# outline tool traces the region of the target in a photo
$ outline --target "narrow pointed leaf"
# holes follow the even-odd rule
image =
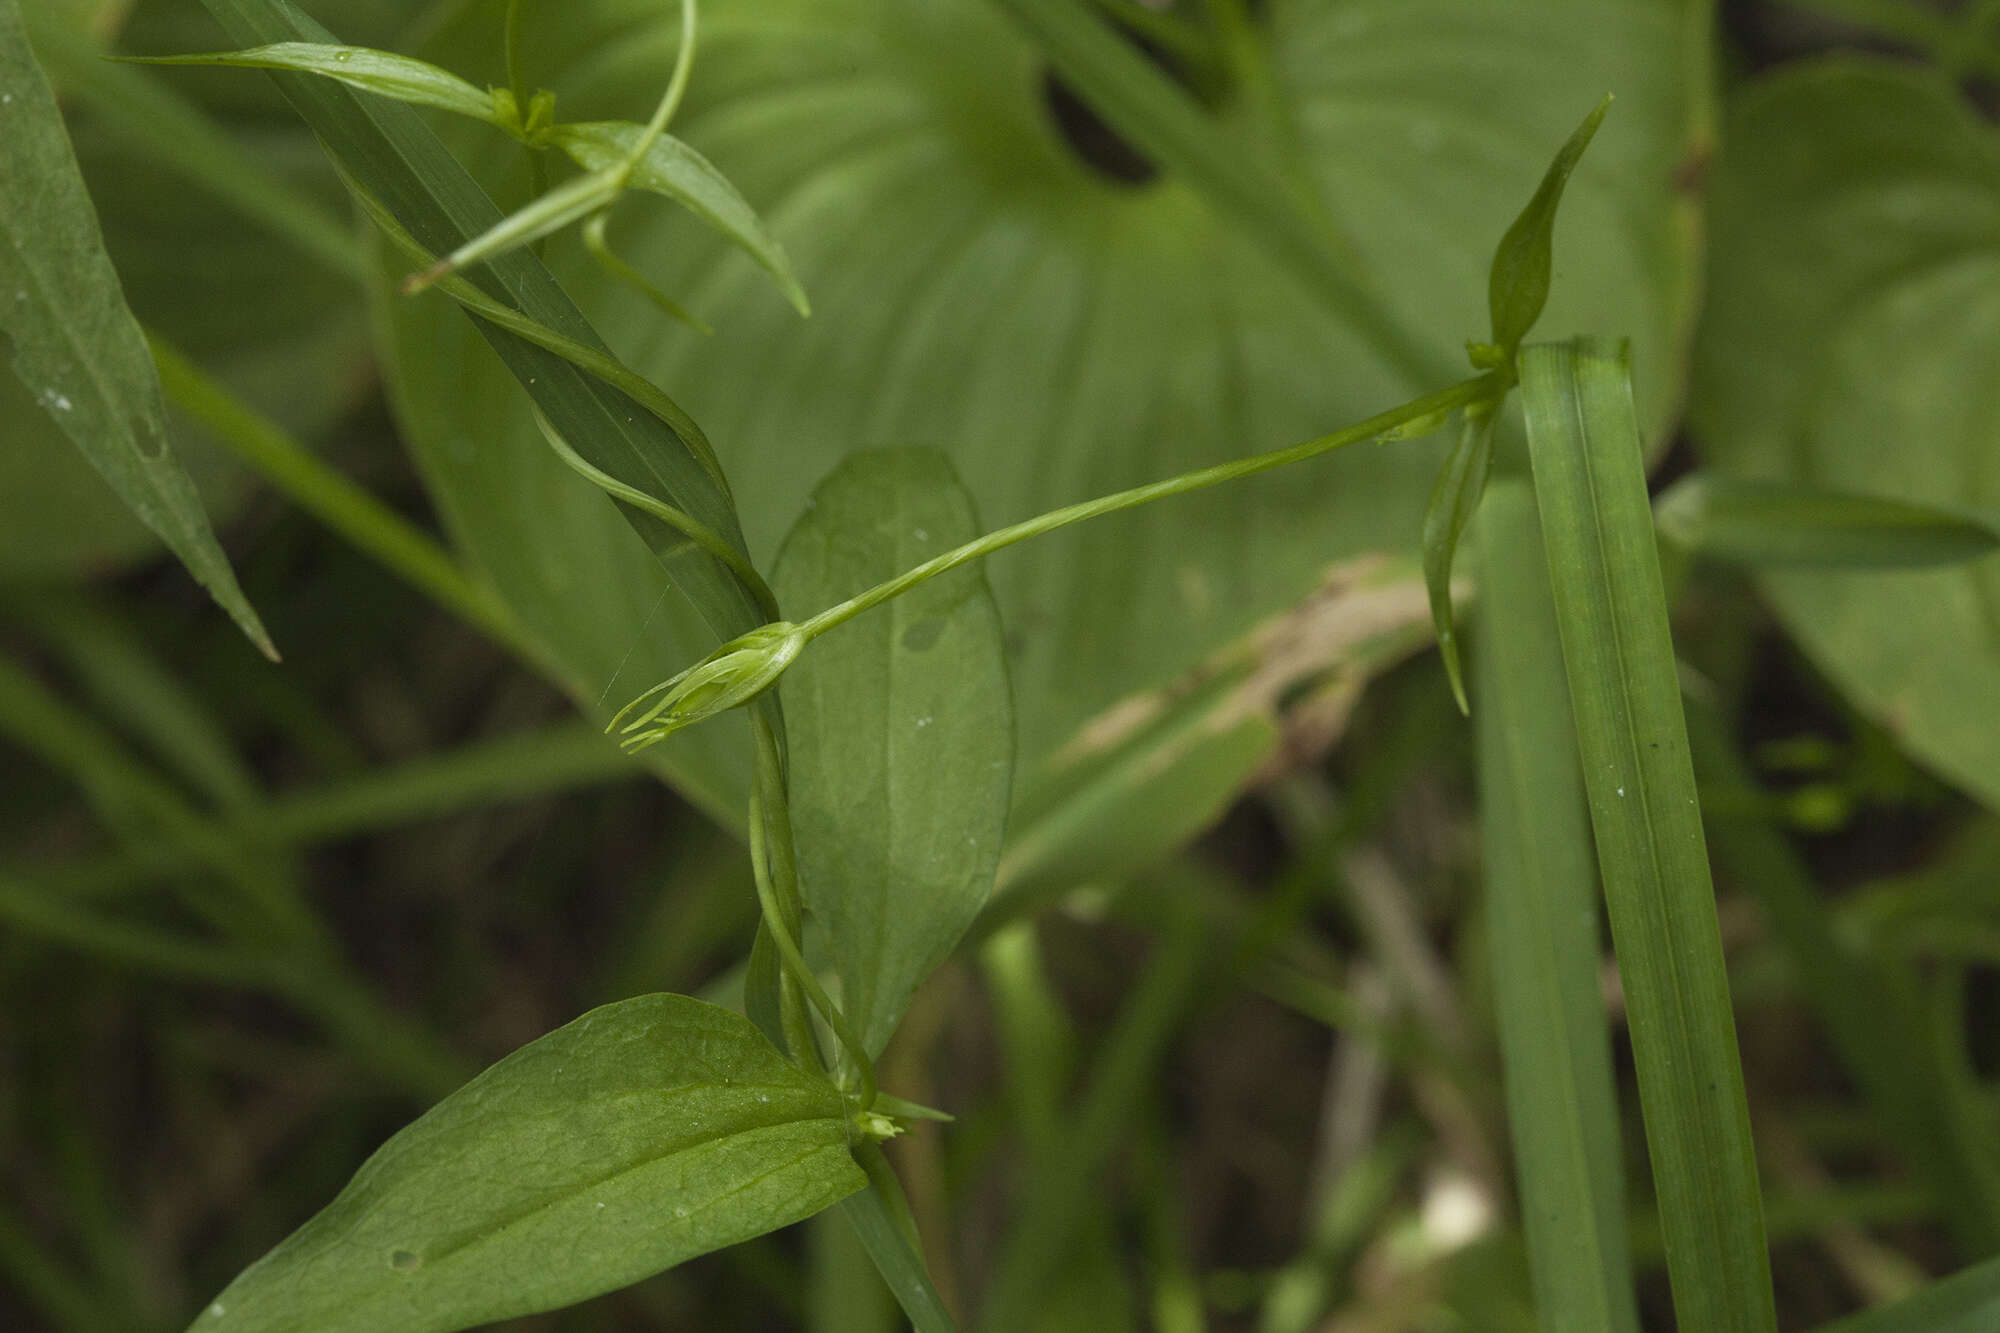
[[[1681,1327],[1728,1333],[1771,1333],[1775,1320],[1769,1258],[1740,1059],[1630,388],[1625,343],[1597,340],[1525,348],[1519,362],[1531,460],[1600,869],[1619,964],[1674,1299]]]
[[[980,911],[992,889],[1009,798],[1013,753],[1013,716],[998,615],[981,569],[969,567],[932,580],[814,641],[781,685],[792,746],[792,795],[805,903],[826,929],[852,1028],[872,1054],[887,1042],[918,984],[942,961]],[[781,606],[800,616],[819,611],[978,535],[973,507],[943,455],[914,449],[855,454],[822,483],[781,551],[775,578]]]
[[[1534,196],[1508,229],[1496,249],[1489,278],[1489,300],[1494,342],[1507,354],[1517,347],[1539,319],[1549,294],[1552,272],[1553,227],[1561,200],[1570,177],[1612,102],[1607,95],[1575,130],[1556,155]]]
[[[682,996],[651,994],[601,1008],[522,1048],[486,1071],[382,1145],[334,1202],[242,1275],[208,1306],[192,1327],[222,1333],[442,1333],[557,1307],[636,1281],[687,1259],[800,1221],[865,1186],[867,1180],[848,1152],[844,1102],[831,1083],[783,1059],[745,1019],[724,1009]]]
[[[628,183],[635,187],[673,199],[744,251],[770,274],[786,297],[802,316],[809,313],[811,307],[784,251],[734,185],[701,154],[671,135],[660,135],[634,167]],[[613,167],[626,160],[644,128],[629,122],[591,122],[555,126],[550,138],[584,169],[595,172]]]
[[[900,1185],[878,1146],[866,1143],[857,1149],[857,1158],[867,1173],[871,1187],[842,1201],[840,1210],[909,1320],[914,1333],[955,1333],[957,1326],[933,1284],[924,1261],[909,1206]]]
[[[1511,1138],[1540,1327],[1558,1333],[1636,1333],[1639,1326],[1626,1231],[1621,1132],[1607,1021],[1600,986],[1600,913],[1575,733],[1566,698],[1551,686],[1565,671],[1532,494],[1516,480],[1495,485],[1481,508],[1479,633],[1475,675],[1485,901]]]
[[[431,107],[495,124],[500,123],[490,94],[447,70],[418,59],[364,47],[289,41],[228,52],[127,58],[131,63],[273,69],[328,77],[355,88],[406,103]]]
[[[269,636],[241,591],[209,524],[198,494],[169,443],[163,397],[146,340],[124,299],[49,84],[34,59],[16,0],[0,0],[0,97],[5,99],[7,131],[0,141],[0,350],[39,405],[134,513],[164,541],[259,649],[276,658]]]
[[[1438,476],[1423,518],[1422,539],[1426,586],[1438,643],[1453,693],[1462,714],[1469,712],[1452,604],[1451,577],[1458,543],[1484,492],[1492,454],[1494,415],[1490,404],[1477,404],[1463,412],[1458,440]]]
[[[2000,549],[2000,519],[1955,512],[1938,506],[1781,482],[1744,480],[1698,472],[1679,481],[1655,503],[1655,517],[1661,533],[1692,553],[1758,567],[1795,566],[1854,569],[1904,569],[1956,564],[1982,558]]]

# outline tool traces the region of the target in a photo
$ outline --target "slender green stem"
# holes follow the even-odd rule
[[[859,1083],[857,1099],[859,1109],[865,1111],[873,1106],[876,1095],[875,1075],[865,1051],[852,1035],[838,1006],[833,1003],[805,960],[784,919],[769,872],[764,804],[760,793],[753,791],[750,800],[749,836],[754,875],[765,925],[786,971],[830,1027],[848,1059],[853,1063]]]
[[[859,1085],[856,1096],[859,1111],[868,1111],[876,1100],[876,1080],[871,1060],[803,957],[797,941],[802,914],[785,777],[775,709],[767,699],[753,708],[752,727],[756,750],[757,774],[750,801],[749,824],[750,850],[764,928],[778,954],[786,980],[806,996],[828,1026],[853,1067]],[[808,1032],[802,1035],[786,1034],[799,1057],[816,1048]]]
[[[697,0],[681,0],[681,40],[670,82],[651,118],[619,169],[619,179],[621,186],[663,134],[684,97],[691,74],[696,46]]]
[[[1502,381],[1493,372],[1450,386],[1317,439],[1060,508],[985,535],[919,565],[894,578],[823,611],[799,625],[809,640],[936,576],[1017,543],[1089,519],[1269,471],[1379,436],[1421,419],[1436,416],[1501,391]]]
[[[534,419],[549,445],[567,465],[614,498],[652,516],[676,529],[735,574],[757,601],[766,618],[775,621],[781,618],[776,597],[746,557],[711,529],[679,510],[597,469],[572,448],[537,405],[530,404]]]
[[[613,277],[635,290],[668,316],[706,336],[714,334],[712,326],[674,300],[611,249],[607,235],[610,212],[606,210],[589,219],[581,229],[581,236],[588,251],[600,266]]]

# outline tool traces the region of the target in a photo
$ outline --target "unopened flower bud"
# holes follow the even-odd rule
[[[699,662],[633,700],[614,717],[607,730],[619,729],[623,722],[621,744],[630,752],[650,745],[684,727],[748,703],[771,687],[802,650],[807,638],[799,627],[788,622],[773,622],[723,644]],[[649,700],[654,701],[634,719],[626,723],[626,715]]]

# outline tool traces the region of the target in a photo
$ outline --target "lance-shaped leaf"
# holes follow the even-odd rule
[[[1534,196],[1508,229],[1495,250],[1489,281],[1489,300],[1494,344],[1508,357],[1537,322],[1546,303],[1551,285],[1553,226],[1567,182],[1610,106],[1612,98],[1606,95],[1576,129],[1555,156]]]
[[[238,1278],[195,1320],[194,1330],[234,1333],[442,1333],[559,1307],[633,1282],[688,1259],[804,1219],[866,1185],[850,1153],[843,1099],[830,1082],[785,1060],[740,1015],[687,997],[651,994],[601,1008],[522,1048],[487,1070],[383,1145],[330,1205]]]
[[[1780,482],[1736,479],[1698,472],[1673,485],[1655,504],[1655,522],[1661,533],[1694,554],[1756,566],[1811,566],[1853,569],[1902,569],[1955,564],[1980,558],[2000,549],[2000,519],[1956,512],[1936,506]]]
[[[1436,480],[1423,520],[1423,559],[1428,596],[1440,650],[1459,711],[1469,713],[1453,613],[1451,575],[1458,543],[1483,494],[1492,456],[1495,403],[1477,403],[1463,413],[1458,440]]]
[[[872,1054],[887,1042],[918,984],[941,962],[983,906],[992,888],[1008,804],[1013,754],[1012,705],[997,611],[981,570],[970,566],[932,580],[818,639],[800,658],[781,685],[791,741],[793,807],[805,903],[826,930],[851,1027]],[[978,535],[972,504],[943,455],[915,449],[856,454],[824,480],[781,551],[776,578],[780,604],[800,615],[836,603]]]
[[[733,184],[709,161],[686,143],[663,133],[631,168],[628,185],[672,198],[741,249],[768,272],[801,316],[810,313],[810,305],[783,249]],[[617,167],[629,157],[645,127],[629,122],[591,122],[555,126],[550,132],[551,140],[588,172]]]
[[[239,587],[207,520],[198,493],[169,445],[163,399],[148,345],[127,305],[47,80],[34,59],[16,0],[0,0],[0,102],[7,110],[7,131],[0,143],[0,345],[28,390],[131,510],[159,535],[260,649],[275,658],[269,637]]]
[[[227,52],[132,58],[131,63],[257,68],[323,75],[356,88],[407,103],[432,107],[498,125],[503,124],[492,95],[445,69],[414,58],[365,47],[290,41]]]

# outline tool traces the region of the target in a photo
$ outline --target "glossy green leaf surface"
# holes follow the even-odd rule
[[[302,437],[312,440],[366,388],[366,325],[355,310],[352,279],[361,271],[362,251],[309,130],[257,110],[207,100],[227,81],[141,69],[106,60],[104,42],[60,24],[48,10],[26,12],[31,40],[62,100],[69,133],[127,301],[149,331],[166,333],[233,389]],[[0,567],[16,578],[50,578],[109,568],[158,551],[160,541],[126,509],[8,369],[0,369],[0,421],[6,422],[8,448],[0,451]],[[245,474],[225,461],[201,431],[176,431],[175,444],[211,515],[226,518],[248,490]],[[174,39],[154,22],[165,4],[136,5],[118,46]],[[203,41],[215,33],[199,13]]]
[[[1778,482],[1740,480],[1698,473],[1686,476],[1660,495],[1655,504],[1655,520],[1662,534],[1694,554],[1760,567],[1811,566],[1857,570],[1918,568],[1975,561],[2000,550],[2000,518],[1991,519],[1903,501]]]
[[[605,1006],[528,1045],[493,1066],[382,1145],[335,1201],[220,1293],[191,1327],[206,1333],[442,1333],[565,1305],[810,1216],[867,1184],[848,1151],[843,1101],[831,1084],[783,1059],[744,1018],[688,997],[653,994]]]
[[[0,138],[0,177],[8,182],[0,204],[0,341],[21,383],[129,508],[169,546],[253,642],[275,657],[267,635],[243,594],[211,531],[198,494],[168,442],[165,406],[145,340],[124,298],[49,85],[35,60],[16,0],[0,0],[0,96],[8,110],[8,132]]]
[[[1725,477],[1779,481],[1966,512],[2000,512],[2000,432],[1993,393],[2000,356],[2000,139],[1945,82],[1904,67],[1849,60],[1796,68],[1748,91],[1734,109],[1715,168],[1709,305],[1698,350],[1693,414],[1705,463]],[[2000,559],[1948,569],[1858,574],[1846,571],[1772,570],[1759,580],[1790,631],[1832,681],[1923,761],[1991,804],[2000,798]]]
[[[1522,349],[1521,388],[1543,538],[1603,889],[1620,971],[1676,1312],[1686,1329],[1770,1333],[1775,1327],[1771,1272],[1741,1064],[1663,588],[1623,342],[1579,339]]]
[[[492,123],[497,118],[490,95],[447,70],[403,55],[364,47],[297,41],[276,43],[229,52],[146,57],[143,63],[284,70],[328,77],[363,91]]]
[[[918,984],[942,961],[980,911],[992,890],[1008,808],[1013,756],[1013,713],[998,613],[981,569],[969,566],[937,578],[823,635],[809,646],[781,683],[791,745],[791,792],[805,904],[825,931],[853,1031],[873,1054],[888,1040]],[[853,454],[816,489],[782,549],[774,582],[785,613],[800,620],[979,535],[974,508],[945,457],[932,450],[906,449]]]
[[[817,479],[853,450],[921,441],[947,452],[987,521],[999,526],[1059,504],[1321,434],[1418,393],[1367,338],[1223,211],[1171,176],[1132,186],[1103,175],[1078,153],[1048,110],[1045,57],[987,0],[720,0],[703,6],[699,65],[674,131],[712,160],[765,220],[814,302],[802,325],[751,262],[674,210],[630,200],[618,212],[619,251],[717,330],[711,339],[672,326],[560,238],[549,259],[622,354],[678,396],[714,438],[735,486],[752,555],[766,561]],[[1646,351],[1642,398],[1657,419],[1673,397],[1688,256],[1670,185],[1696,101],[1678,67],[1683,19],[1670,4],[1544,0],[1500,7],[1468,0],[1367,0],[1335,6],[1282,0],[1268,7],[1261,46],[1298,135],[1298,171],[1338,219],[1359,268],[1441,365],[1462,366],[1464,340],[1486,329],[1485,280],[1493,246],[1582,110],[1615,88],[1620,109],[1573,178],[1556,235],[1558,270],[1544,328],[1629,328]],[[1091,716],[1180,674],[1314,588],[1333,561],[1383,547],[1413,553],[1441,445],[1368,448],[1042,539],[990,561],[1020,709],[1023,800],[1052,756]],[[633,644],[633,626],[599,623],[648,602],[636,553],[604,538],[602,513],[568,499],[573,488],[450,314],[424,302],[393,304],[392,351],[405,421],[461,538],[487,553],[497,585],[564,652],[607,672]],[[586,0],[524,17],[533,79],[559,89],[567,115],[630,120],[656,99],[676,47],[672,14],[647,0]],[[476,77],[492,77],[501,5],[484,4],[445,26],[420,54]],[[516,149],[472,128],[452,139],[503,197],[520,197],[528,176]],[[706,651],[657,630],[638,643],[624,678],[650,685]],[[560,590],[527,566],[529,546],[578,553]],[[1232,151],[1262,151],[1233,114],[1217,122]]]

